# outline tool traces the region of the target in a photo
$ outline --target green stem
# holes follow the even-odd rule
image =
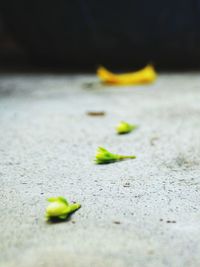
[[[78,203],[73,203],[75,204],[72,204],[69,206],[70,212],[71,213],[75,211],[81,207],[82,206]]]
[[[133,155],[131,156],[127,156],[119,155],[119,159],[135,159],[137,157]]]

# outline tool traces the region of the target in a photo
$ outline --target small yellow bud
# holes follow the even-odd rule
[[[68,213],[69,209],[69,206],[65,206],[67,205],[59,201],[51,203],[50,203],[46,209],[46,214],[50,217],[57,217],[64,214]]]
[[[118,134],[124,134],[129,133],[136,129],[138,127],[135,125],[133,125],[123,121],[122,121],[117,125],[116,130]]]
[[[47,206],[46,211],[46,218],[48,219],[57,218],[62,219],[66,219],[69,214],[75,211],[81,207],[82,206],[78,203],[68,204],[67,200],[65,198],[61,197],[52,197],[54,198],[50,198],[47,200],[51,203]]]

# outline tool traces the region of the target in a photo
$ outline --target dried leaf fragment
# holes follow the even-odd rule
[[[146,84],[154,82],[157,76],[156,72],[153,66],[152,65],[148,65],[142,69],[138,71],[127,73],[119,74],[115,74],[109,71],[106,68],[102,67],[102,66],[97,69],[97,75],[102,82],[107,84],[118,85],[129,85]]]

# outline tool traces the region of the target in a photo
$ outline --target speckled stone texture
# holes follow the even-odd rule
[[[85,75],[18,74],[0,74],[0,179],[1,183],[0,200],[0,267],[155,267],[200,267],[200,76],[197,72],[184,74],[161,74],[155,84],[147,86],[125,87],[105,87],[95,84],[89,88],[85,86],[85,82],[96,81],[95,76]],[[79,201],[83,207],[71,216],[70,221],[54,224],[45,223],[44,211],[47,204],[46,197],[63,195],[70,201]],[[137,159],[106,165],[94,165],[93,159],[97,146],[103,146],[114,153],[135,154]],[[119,136],[115,134],[115,125],[121,120],[137,124],[139,128],[131,134]],[[107,115],[93,117],[85,114],[89,111],[105,111]]]

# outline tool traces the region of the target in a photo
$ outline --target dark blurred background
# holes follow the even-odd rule
[[[82,0],[56,0],[36,0],[32,1],[22,0],[0,0],[0,67],[38,67],[63,68],[85,70],[93,70],[97,65],[101,64],[114,69],[128,69],[139,68],[150,62],[160,69],[195,69],[200,67],[200,0],[183,0],[155,1],[143,0],[138,1],[132,0],[117,1],[111,0],[106,1]]]

